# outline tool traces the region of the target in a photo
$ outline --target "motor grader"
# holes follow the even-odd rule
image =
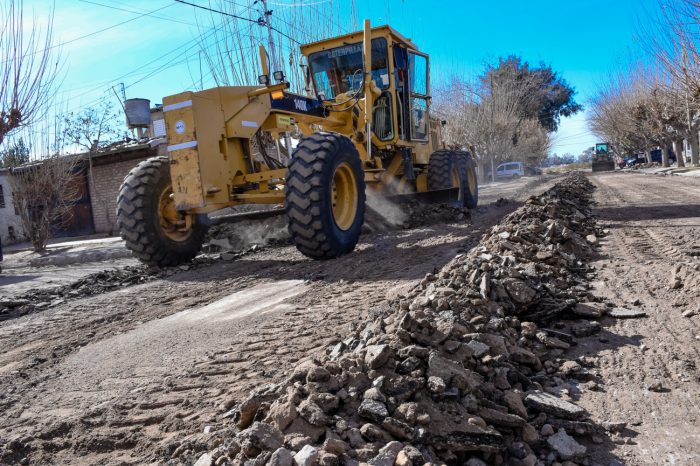
[[[164,267],[191,260],[201,249],[209,223],[208,214],[224,208],[246,204],[283,204],[292,241],[303,254],[314,259],[329,259],[353,251],[361,233],[367,196],[410,196],[439,198],[473,209],[478,203],[478,188],[474,162],[468,152],[445,149],[441,139],[442,123],[430,115],[429,57],[419,51],[414,44],[389,26],[371,28],[368,20],[361,31],[301,46],[305,59],[306,95],[292,93],[283,73],[275,70],[271,77],[265,50],[260,47],[262,73],[257,86],[218,87],[196,92],[185,92],[163,98],[168,157],[155,157],[142,162],[127,175],[119,191],[117,212],[119,228],[128,248],[143,262]],[[255,157],[253,141],[263,133],[278,136],[292,130],[303,133],[285,166],[270,157]]]

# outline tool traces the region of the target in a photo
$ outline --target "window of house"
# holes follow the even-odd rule
[[[0,208],[4,208],[6,207],[5,200],[4,196],[3,187],[4,186],[0,185]]]

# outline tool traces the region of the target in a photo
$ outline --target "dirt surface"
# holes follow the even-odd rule
[[[365,234],[354,253],[333,261],[317,262],[306,259],[291,246],[266,247],[229,262],[221,260],[139,285],[126,286],[93,296],[68,299],[24,316],[0,323],[0,442],[5,452],[0,461],[33,464],[129,464],[162,463],[187,439],[225,421],[225,413],[243,395],[262,382],[278,382],[295,362],[321,353],[344,337],[351,325],[450,260],[458,252],[472,248],[484,232],[534,192],[542,192],[553,184],[554,178],[524,180],[481,188],[481,207],[472,213],[471,220]]]
[[[67,285],[87,276],[105,270],[108,263],[109,268],[117,268],[138,264],[137,260],[129,256],[120,237],[101,238],[89,237],[70,240],[62,239],[49,244],[45,252],[40,254],[33,251],[30,244],[5,245],[0,278],[0,298],[16,297],[40,289],[49,289]]]
[[[594,420],[601,422],[626,422],[626,427],[620,434],[612,434],[612,442],[598,447],[597,458],[604,465],[610,451],[628,465],[700,465],[700,252],[700,185],[695,181],[673,177],[632,174],[597,174],[590,178],[598,187],[595,196],[599,221],[610,233],[602,242],[602,257],[595,265],[599,271],[594,293],[628,309],[644,311],[648,317],[631,319],[604,318],[601,323],[605,329],[596,336],[580,340],[572,355],[585,357],[595,373],[599,388],[579,393],[578,403],[591,413]]]

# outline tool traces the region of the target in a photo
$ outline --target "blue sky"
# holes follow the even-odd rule
[[[641,17],[656,8],[657,0],[550,0],[500,1],[354,0],[359,19],[370,18],[374,25],[389,24],[416,43],[419,48],[430,55],[432,80],[455,73],[473,77],[481,72],[485,63],[496,61],[498,57],[516,53],[531,63],[546,62],[577,90],[577,100],[583,105],[607,73],[642,55],[637,34]],[[158,104],[164,96],[191,89],[201,76],[196,38],[205,30],[210,15],[170,0],[56,0],[55,33],[65,60],[65,77],[59,98],[63,109],[76,110],[105,98],[116,100],[111,87],[121,82],[125,83],[127,97],[145,97]],[[563,121],[552,152],[577,154],[597,141],[586,129],[584,112]],[[349,25],[340,17],[350,15],[352,0],[269,0],[271,9],[324,7],[335,12],[334,20]],[[225,2],[237,5],[234,10],[247,17],[257,18],[250,6],[253,0],[211,0],[212,6]],[[25,6],[40,15],[52,1],[46,0],[25,0]],[[188,0],[201,5],[210,5],[210,0]],[[281,31],[289,27],[277,22]],[[214,85],[205,78],[204,87]]]

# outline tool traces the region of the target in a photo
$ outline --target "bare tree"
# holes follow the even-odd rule
[[[651,151],[658,146],[662,152],[662,165],[669,166],[668,148],[684,138],[689,140],[700,131],[700,118],[696,118],[696,111],[690,112],[691,120],[689,125],[687,120],[688,112],[682,104],[682,92],[678,89],[676,80],[664,75],[664,69],[638,66],[613,74],[592,99],[588,120],[589,126],[595,134],[613,143],[617,150],[626,153],[634,153],[643,152],[650,163]],[[682,158],[677,156],[679,165],[683,163]]]
[[[62,140],[68,150],[73,149],[83,150],[90,153],[94,153],[115,142],[125,140],[127,135],[119,112],[115,112],[109,102],[105,101],[95,106],[86,108],[77,113],[72,112],[62,116],[63,122],[63,136]]]
[[[448,83],[435,91],[435,112],[447,121],[444,134],[448,145],[457,148],[470,148],[481,161],[482,173],[489,167],[494,181],[496,164],[504,160],[525,160],[531,163],[537,163],[546,157],[551,141],[549,134],[536,120],[524,116],[520,110],[525,100],[529,98],[530,83],[516,80],[502,80],[496,85],[486,84],[481,80],[470,82],[458,77],[453,77]]]
[[[691,152],[691,163],[696,166],[700,165],[700,142],[697,137],[700,126],[700,44],[698,40],[700,32],[700,3],[695,0],[659,0],[659,14],[643,25],[645,43],[649,52],[662,65],[664,74],[670,77],[672,82],[671,86],[677,96],[676,106],[685,112],[683,120],[685,127],[682,135],[688,142]],[[678,139],[674,144],[679,148]],[[679,165],[683,160],[679,155]],[[675,128],[680,132],[680,127]]]
[[[9,178],[14,202],[19,214],[22,227],[37,252],[43,251],[52,233],[52,229],[59,228],[71,220],[71,206],[78,196],[80,188],[76,175],[79,169],[79,158],[75,156],[61,156],[56,148],[62,146],[57,140],[61,134],[58,121],[54,127],[46,125],[28,138],[41,146],[35,148],[34,158],[30,163],[11,168]],[[52,133],[55,137],[51,138]]]
[[[58,61],[53,43],[53,10],[49,13],[47,23],[43,31],[37,17],[27,22],[24,13],[22,0],[5,0],[0,7],[0,143],[12,132],[32,124],[44,117],[49,104],[52,99],[59,70]]]
[[[107,225],[115,225],[111,206],[113,201],[109,193],[102,192],[95,186],[93,170],[93,158],[99,151],[104,149],[112,143],[125,140],[127,135],[125,131],[120,129],[123,125],[119,118],[120,114],[114,111],[111,104],[105,101],[97,106],[87,108],[77,113],[73,113],[63,116],[63,143],[66,149],[73,149],[84,150],[87,157],[91,194],[92,198],[101,205]],[[110,229],[107,233],[110,235],[114,232]]]
[[[253,2],[242,11],[239,5],[228,0],[217,0],[209,4],[211,8],[222,13],[212,12],[208,24],[202,24],[202,38],[200,42],[201,59],[208,70],[207,76],[211,76],[217,86],[244,85],[256,84],[260,73],[259,44],[266,44],[271,71],[284,71],[294,92],[303,92],[306,86],[304,73],[300,66],[301,54],[298,45],[316,41],[351,31],[353,17],[339,15],[334,8],[333,2],[301,2],[285,5],[278,2],[268,4],[262,0]]]
[[[593,97],[589,104],[588,124],[591,131],[599,137],[611,143],[619,153],[630,153],[647,152],[650,148],[650,135],[649,128],[644,119],[646,112],[643,92],[635,81],[630,73],[621,71],[610,76]]]

